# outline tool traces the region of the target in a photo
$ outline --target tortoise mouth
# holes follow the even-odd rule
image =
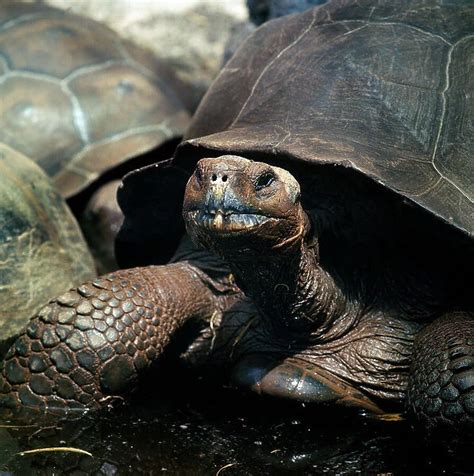
[[[210,231],[222,234],[233,234],[241,232],[246,232],[254,229],[273,219],[259,213],[245,213],[227,210],[191,210],[186,213],[188,220],[194,225]]]

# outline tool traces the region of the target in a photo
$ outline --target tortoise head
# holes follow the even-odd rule
[[[235,250],[259,250],[263,248],[286,248],[306,233],[308,221],[300,203],[300,186],[294,177],[286,170],[260,162],[256,162],[237,156],[226,155],[216,158],[200,160],[186,187],[183,212],[188,231],[193,239],[203,245],[220,253]]]

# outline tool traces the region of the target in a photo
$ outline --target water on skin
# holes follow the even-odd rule
[[[212,475],[222,469],[220,475],[349,474],[443,474],[473,474],[474,462],[470,454],[448,447],[446,441],[420,438],[406,422],[379,422],[348,412],[297,405],[289,405],[255,396],[245,396],[233,390],[214,387],[180,373],[179,383],[175,373],[163,376],[162,382],[173,382],[173,389],[145,388],[135,397],[132,405],[116,405],[112,411],[54,423],[30,419],[34,426],[20,429],[0,428],[0,470],[1,474],[91,474],[106,475],[175,474]],[[89,451],[93,456],[63,453],[55,453],[19,456],[20,451],[56,446],[70,446]]]

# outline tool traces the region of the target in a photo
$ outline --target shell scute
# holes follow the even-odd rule
[[[54,176],[62,167],[65,156],[72,156],[82,149],[83,143],[75,125],[73,105],[69,96],[58,84],[38,77],[21,77],[13,75],[0,82],[0,137],[0,142],[8,143],[17,150],[29,157],[34,157],[40,166]]]
[[[21,23],[0,33],[0,52],[6,59],[11,69],[49,75],[53,78],[62,79],[81,68],[99,64],[112,59],[122,60],[119,47],[89,21],[78,21],[76,17],[49,17]]]

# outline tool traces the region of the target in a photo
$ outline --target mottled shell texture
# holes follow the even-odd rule
[[[47,176],[35,163],[7,146],[0,144],[0,341],[10,337],[19,331],[39,308],[55,296],[73,286],[94,276],[95,272],[93,261],[75,219]]]

